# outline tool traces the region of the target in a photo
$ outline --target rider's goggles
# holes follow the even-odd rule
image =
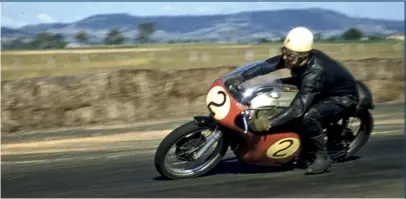
[[[282,55],[284,55],[290,60],[296,60],[294,59],[305,57],[307,53],[295,52],[290,50],[285,47],[282,47],[281,50]]]

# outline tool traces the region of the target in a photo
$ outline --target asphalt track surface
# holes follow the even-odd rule
[[[163,180],[155,170],[153,163],[153,156],[159,140],[143,141],[124,141],[115,145],[119,147],[96,151],[51,153],[23,155],[2,155],[2,197],[104,197],[169,197],[173,198],[178,197],[321,197],[371,197],[404,198],[404,124],[392,125],[381,124],[375,126],[375,131],[398,131],[398,133],[382,134],[374,134],[362,150],[357,153],[357,157],[347,162],[334,164],[331,172],[320,175],[308,176],[303,175],[303,170],[299,169],[287,171],[280,171],[242,165],[234,160],[225,161],[210,175],[201,178],[173,181]],[[404,104],[377,107],[377,113],[402,113],[404,109]],[[226,159],[234,156],[228,154]]]

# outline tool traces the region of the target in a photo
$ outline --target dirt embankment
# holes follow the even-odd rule
[[[2,83],[2,132],[11,132],[99,124],[114,124],[172,117],[183,117],[196,114],[207,114],[204,102],[205,96],[208,87],[215,78],[236,68],[237,67],[226,67],[195,69],[178,71],[164,70],[123,70],[114,72],[77,76],[44,78],[4,81]],[[375,102],[383,102],[397,100],[403,100],[404,90],[404,59],[390,60],[369,59],[360,61],[347,61],[343,63],[356,75],[357,79],[364,81],[371,89],[374,94]]]

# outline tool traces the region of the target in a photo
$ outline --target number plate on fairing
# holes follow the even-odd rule
[[[270,146],[266,152],[267,157],[274,159],[283,159],[288,157],[294,155],[297,150],[298,150],[300,146],[300,142],[297,138],[291,137],[285,137],[287,138],[283,138],[277,141]]]
[[[209,110],[213,115],[215,119],[220,120],[226,117],[230,110],[231,104],[230,99],[225,90],[225,89],[220,86],[215,86],[209,91],[207,95],[206,100],[207,107]]]

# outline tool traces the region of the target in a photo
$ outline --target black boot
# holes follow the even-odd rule
[[[330,159],[327,152],[326,146],[326,142],[324,138],[324,134],[318,136],[310,138],[310,141],[312,141],[316,149],[315,154],[315,158],[313,162],[306,170],[306,174],[318,174],[322,173],[326,171],[330,168],[331,164]]]

